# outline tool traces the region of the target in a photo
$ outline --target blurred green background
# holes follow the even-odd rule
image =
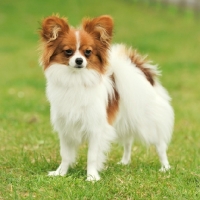
[[[0,199],[164,199],[200,199],[200,124],[200,117],[199,113],[200,107],[200,71],[199,67],[200,63],[200,19],[194,17],[193,11],[189,9],[181,10],[175,6],[168,6],[150,1],[118,0],[101,1],[93,0],[53,0],[33,0],[0,1],[0,181]],[[141,54],[148,54],[150,59],[157,63],[163,75],[160,80],[168,90],[173,99],[172,104],[175,110],[176,119],[173,138],[169,150],[169,157],[172,167],[172,172],[165,174],[158,173],[159,163],[154,148],[147,149],[137,144],[133,149],[132,163],[127,167],[115,165],[122,155],[122,149],[116,145],[114,145],[108,159],[108,166],[106,171],[102,172],[102,181],[94,184],[85,182],[86,150],[85,144],[81,148],[77,166],[69,172],[68,176],[64,178],[50,178],[46,176],[48,170],[56,169],[60,161],[59,152],[59,146],[56,134],[53,134],[49,119],[49,105],[45,96],[45,80],[42,69],[38,63],[39,53],[38,49],[39,43],[38,31],[40,27],[42,18],[57,13],[68,18],[71,25],[76,26],[80,24],[83,17],[95,17],[106,13],[113,17],[115,23],[113,43],[125,43],[137,49]]]

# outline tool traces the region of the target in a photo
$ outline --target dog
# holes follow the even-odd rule
[[[110,144],[114,141],[117,141],[124,146],[124,152],[120,163],[125,165],[130,163],[131,157],[131,148],[134,141],[139,140],[147,145],[155,145],[161,164],[161,171],[169,170],[170,168],[166,152],[172,136],[174,120],[174,114],[168,93],[160,83],[158,79],[159,73],[156,66],[152,64],[148,61],[136,51],[121,44],[110,45],[113,34],[113,18],[107,15],[100,16],[92,19],[88,18],[83,19],[81,26],[76,28],[70,26],[67,19],[57,15],[53,15],[43,19],[41,26],[40,33],[42,51],[40,60],[43,67],[45,76],[47,81],[46,92],[50,104],[51,122],[60,139],[60,152],[62,160],[60,165],[56,171],[49,172],[49,176],[65,175],[71,165],[75,162],[77,149],[82,142],[88,141],[87,166],[87,181],[96,181],[100,179],[99,173],[102,169],[106,158],[105,154],[109,151]]]

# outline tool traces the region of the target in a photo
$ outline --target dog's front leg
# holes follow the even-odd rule
[[[100,126],[99,124],[99,127],[105,127],[100,130],[96,131],[95,134],[90,135],[89,140],[87,160],[87,180],[90,181],[96,181],[100,180],[100,177],[98,172],[104,168],[104,163],[106,159],[106,154],[109,150],[111,142],[115,139],[115,132],[113,128],[113,127],[108,124],[105,126]]]
[[[98,171],[98,157],[100,149],[100,143],[99,145],[100,139],[98,135],[96,136],[94,135],[89,138],[88,150],[87,161],[87,180],[90,181],[96,181],[100,180],[100,177]]]
[[[76,156],[77,146],[78,146],[76,142],[75,141],[71,141],[66,138],[64,134],[60,134],[59,136],[60,140],[60,153],[62,160],[60,165],[57,169],[56,171],[52,171],[47,175],[52,176],[58,176],[58,175],[62,176],[66,175],[67,172],[69,167],[70,166],[75,162]]]

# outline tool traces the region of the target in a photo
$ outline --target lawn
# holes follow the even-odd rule
[[[53,0],[46,1],[36,0],[32,1],[22,0],[15,1],[11,0],[0,1],[0,200],[25,199],[58,199],[83,199],[87,200],[122,199],[151,199],[155,200],[166,199],[178,200],[189,199],[195,200],[200,199],[200,104],[200,55],[200,20],[194,19],[191,12],[180,13],[173,7],[164,8],[157,6],[153,6],[128,0],[110,0],[105,2],[94,0],[83,1],[79,0]],[[172,171],[165,173],[158,172],[160,165],[154,147],[148,149],[137,143],[132,150],[132,163],[128,166],[117,165],[122,153],[122,148],[114,144],[110,153],[109,153],[105,171],[101,172],[101,181],[93,183],[86,181],[86,145],[81,146],[76,166],[64,177],[47,177],[47,171],[56,169],[60,161],[58,140],[56,135],[52,130],[49,119],[49,105],[45,96],[45,80],[42,69],[38,63],[38,33],[41,19],[54,13],[58,13],[62,16],[66,16],[72,25],[77,26],[83,17],[88,16],[92,17],[104,14],[111,14],[115,21],[115,32],[113,41],[130,45],[138,49],[141,53],[148,54],[151,59],[158,64],[163,73],[161,80],[163,84],[168,90],[173,99],[172,104],[174,108],[176,117],[173,138],[168,151],[169,160],[172,166]]]

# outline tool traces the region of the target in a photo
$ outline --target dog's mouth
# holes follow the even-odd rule
[[[74,68],[80,69],[85,67],[82,65],[76,65]]]

